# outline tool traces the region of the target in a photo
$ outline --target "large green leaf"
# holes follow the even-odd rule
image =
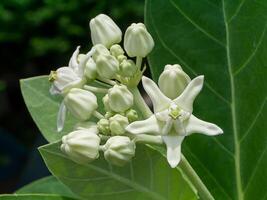
[[[70,190],[70,189],[60,182],[54,177],[52,176],[48,176],[50,177],[46,177],[33,182],[21,188],[14,193],[19,194],[51,194],[60,195],[66,197],[78,199],[76,195],[73,194]]]
[[[21,89],[24,100],[29,111],[32,117],[40,130],[46,139],[50,142],[56,141],[60,139],[64,135],[72,130],[75,123],[76,122],[70,114],[68,114],[66,120],[63,132],[58,133],[56,130],[56,123],[57,115],[62,98],[59,96],[53,96],[49,93],[49,89],[51,85],[48,81],[48,76],[38,76],[36,77],[21,80]],[[94,83],[95,86],[99,86],[103,87],[103,85],[98,84]],[[98,99],[101,100],[102,95],[97,95]],[[101,110],[101,105],[100,108]]]
[[[66,197],[58,196],[60,195],[48,194],[21,194],[19,195],[15,194],[13,195],[0,195],[0,200],[74,200],[76,199]]]
[[[178,63],[182,65],[185,71],[193,77],[201,74],[205,74],[205,86],[195,105],[195,113],[202,119],[216,123],[224,129],[224,135],[217,137],[211,137],[196,135],[186,139],[186,143],[183,147],[183,151],[216,199],[267,199],[267,125],[266,121],[267,115],[266,99],[267,95],[267,62],[266,58],[267,50],[266,24],[267,20],[267,0],[243,0],[236,1],[230,0],[214,1],[206,0],[191,1],[183,0],[146,0],[146,23],[155,41],[155,48],[149,59],[154,80],[156,80],[163,69],[164,65]]]
[[[116,167],[108,164],[102,157],[90,164],[82,165],[77,164],[70,160],[68,156],[61,152],[59,147],[60,143],[53,143],[42,147],[41,146],[40,151],[51,173],[66,185],[75,193],[86,199],[114,199],[118,200],[131,199],[154,199],[161,200],[165,199],[186,200],[196,199],[195,193],[188,184],[188,183],[182,176],[179,170],[170,168],[167,163],[164,157],[155,150],[144,146],[137,146],[137,150],[136,155],[131,163],[123,167]]]

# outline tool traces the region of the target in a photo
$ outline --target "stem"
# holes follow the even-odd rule
[[[98,111],[94,111],[93,114],[93,116],[99,119],[101,119],[105,117],[100,113]]]
[[[116,83],[115,81],[107,79],[102,77],[99,77],[97,78],[98,80],[110,85],[114,86]]]
[[[142,61],[142,57],[136,57],[136,63],[137,69],[141,70]]]
[[[143,134],[139,134],[141,135],[137,135],[133,136],[133,139],[132,140],[137,143],[148,143],[153,144],[162,145],[163,143],[161,136],[155,136]]]
[[[181,158],[181,160],[179,164],[179,166],[192,183],[197,190],[199,195],[201,199],[206,200],[214,200],[213,196],[211,194],[205,185],[186,159],[182,153]],[[137,87],[133,87],[135,88],[130,88],[130,89],[134,96],[135,105],[137,106],[142,113],[145,118],[151,117],[150,116],[154,113],[152,113],[143,99]]]
[[[92,86],[86,85],[85,84],[84,89],[85,89],[92,92],[99,93],[104,93],[104,94],[108,92],[108,89],[104,88],[100,88]]]
[[[132,87],[134,88],[129,88],[132,93],[134,97],[134,102],[135,104],[139,109],[142,113],[144,118],[148,118],[153,114],[147,105],[140,93],[137,87]]]
[[[213,196],[211,194],[205,185],[197,174],[192,167],[185,157],[182,154],[181,156],[181,160],[179,164],[179,166],[189,179],[197,190],[200,197],[200,199],[207,200],[214,200]]]

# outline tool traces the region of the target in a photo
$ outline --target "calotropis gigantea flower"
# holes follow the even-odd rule
[[[126,129],[129,133],[136,134],[150,134],[161,135],[163,140],[167,147],[167,159],[171,167],[176,167],[180,161],[181,155],[181,144],[184,138],[189,135],[193,133],[200,133],[211,136],[217,135],[223,133],[222,129],[221,129],[216,125],[199,119],[192,114],[193,110],[193,103],[196,97],[199,93],[203,86],[204,76],[198,76],[190,82],[181,94],[177,98],[173,99],[169,98],[163,94],[155,83],[150,79],[146,77],[142,77],[142,82],[145,90],[149,96],[153,104],[154,111],[154,115],[145,120],[141,121],[137,121],[130,124]]]
[[[72,55],[69,62],[68,66],[58,68],[56,71],[52,71],[50,75],[49,79],[52,83],[52,85],[50,89],[50,93],[54,95],[57,94],[65,94],[72,88],[77,87],[81,87],[85,82],[86,81],[83,75],[84,75],[84,69],[85,65],[88,60],[92,55],[94,51],[94,48],[90,51],[84,56],[83,57],[79,63],[78,59],[79,51],[80,46],[78,46]]]
[[[106,46],[108,48],[110,48],[112,45],[120,42],[122,38],[122,33],[120,29],[110,17],[104,14],[100,14],[95,17],[96,18],[91,19],[90,24],[91,36],[92,42],[94,45],[97,44],[102,44]]]

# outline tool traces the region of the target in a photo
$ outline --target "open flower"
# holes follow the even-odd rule
[[[130,133],[135,134],[150,134],[161,135],[163,140],[167,147],[167,159],[171,167],[176,167],[180,161],[181,155],[181,144],[185,136],[187,136],[193,133],[200,133],[211,136],[217,135],[223,133],[222,129],[221,129],[216,125],[199,119],[192,114],[193,110],[193,103],[196,97],[202,89],[204,80],[204,76],[199,76],[192,80],[178,97],[172,100],[163,94],[158,87],[152,80],[148,78],[143,76],[142,80],[143,86],[145,90],[149,96],[153,104],[154,111],[154,115],[143,121],[138,121],[134,122],[127,126],[126,130]]]

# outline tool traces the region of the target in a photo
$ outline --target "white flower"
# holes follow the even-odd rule
[[[184,90],[178,97],[173,100],[167,97],[163,94],[155,83],[150,79],[146,77],[142,77],[142,82],[145,90],[150,97],[153,104],[154,111],[154,115],[145,120],[141,121],[137,121],[130,124],[126,129],[129,133],[136,134],[150,134],[161,135],[163,140],[167,147],[167,159],[171,167],[176,167],[180,161],[181,155],[181,144],[185,136],[187,136],[193,133],[200,133],[211,136],[221,134],[224,132],[217,125],[201,120],[196,117],[192,114],[193,110],[193,103],[196,97],[199,93],[203,86],[204,76],[198,76],[190,82]]]
[[[83,57],[79,63],[78,61],[79,49],[80,47],[78,46],[72,55],[72,56],[69,62],[68,66],[62,67],[56,70],[51,72],[49,79],[52,83],[52,85],[50,89],[50,93],[53,95],[57,94],[61,94],[65,95],[71,88],[78,87],[82,87],[86,80],[84,78],[84,68],[86,63],[93,53],[94,51],[93,49],[90,51],[84,56]]]

